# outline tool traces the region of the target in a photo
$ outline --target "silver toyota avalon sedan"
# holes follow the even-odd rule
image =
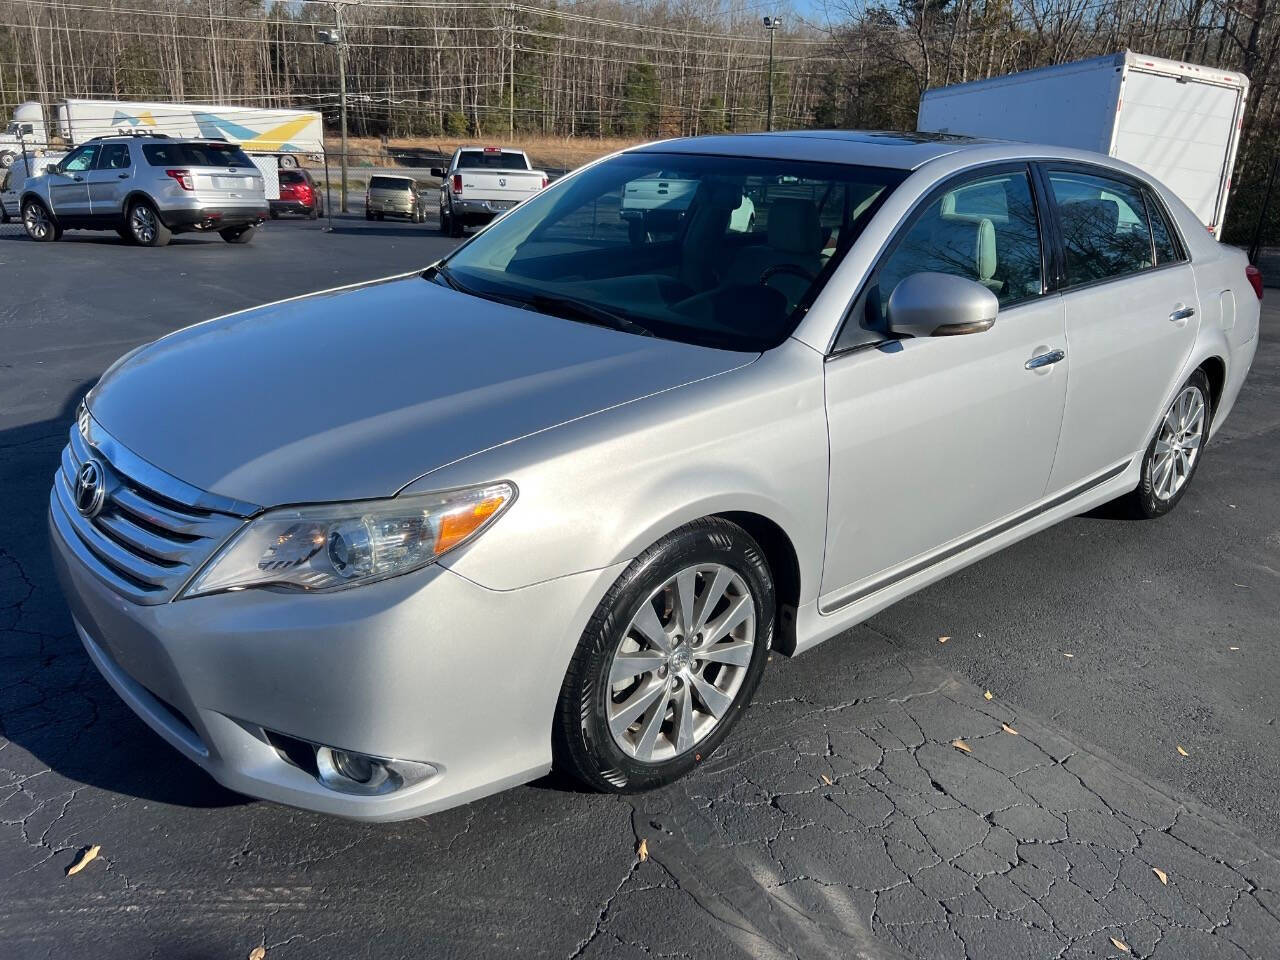
[[[409,817],[468,801],[562,767],[601,791],[639,791],[681,776],[723,742],[761,679],[770,649],[796,655],[910,593],[1062,519],[1113,499],[1141,517],[1158,517],[1177,505],[1242,386],[1258,341],[1260,282],[1239,251],[1219,244],[1171,192],[1134,168],[1092,153],[950,138],[824,131],[675,140],[635,148],[587,166],[534,197],[425,272],[302,297],[197,324],[123,356],[87,395],[53,484],[49,513],[58,572],[87,653],[113,687],[165,740],[234,791],[367,821]],[[731,216],[749,198],[756,216],[745,228]]]

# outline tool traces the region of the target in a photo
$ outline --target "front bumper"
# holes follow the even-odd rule
[[[202,207],[160,210],[160,215],[166,227],[176,232],[182,232],[194,230],[219,230],[261,223],[269,217],[269,209],[265,201],[261,205],[241,206],[206,205]]]
[[[54,562],[80,637],[94,663],[125,702],[165,740],[231,790],[311,810],[369,821],[404,819],[446,808],[535,778],[551,768],[551,722],[564,673],[583,626],[616,570],[578,574],[511,591],[490,591],[438,565],[401,577],[333,594],[300,595],[251,590],[145,606],[125,600],[82,564],[51,523]],[[390,793],[369,796],[345,794],[329,788],[274,747],[266,731],[348,751],[430,765],[434,775]]]

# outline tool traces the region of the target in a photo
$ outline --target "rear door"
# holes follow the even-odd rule
[[[1045,164],[1043,168],[1064,254],[1060,289],[1066,313],[1067,353],[1070,365],[1066,407],[1049,491],[1057,491],[1127,466],[1144,448],[1196,338],[1199,320],[1199,301],[1191,264],[1161,204],[1138,182],[1110,169],[1074,164]]]
[[[87,176],[94,167],[100,147],[98,144],[87,144],[71,152],[57,168],[49,173],[49,197],[56,216],[63,218],[87,217],[90,213],[89,194]]]
[[[1148,172],[1180,197],[1215,234],[1222,220],[1226,184],[1232,159],[1231,150],[1242,110],[1242,91],[1239,86],[1214,84],[1172,76],[1132,70],[1126,75],[1112,155]]]
[[[103,144],[93,170],[86,175],[91,213],[95,216],[123,216],[123,200],[129,189],[134,176],[134,166],[129,142],[116,142]]]

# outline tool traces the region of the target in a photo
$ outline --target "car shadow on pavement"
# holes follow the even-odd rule
[[[437,237],[441,235],[439,229],[433,224],[415,224],[406,222],[402,224],[387,223],[383,222],[362,226],[336,225],[331,232],[341,235],[384,236],[428,236]]]
[[[55,577],[46,520],[50,485],[78,404],[96,381],[85,381],[70,391],[57,417],[0,431],[0,495],[5,509],[0,514],[0,676],[0,748],[6,761],[0,765],[0,788],[28,793],[32,802],[71,786],[90,785],[118,794],[187,807],[219,807],[247,803],[246,799],[227,791],[165,744],[118,698],[91,663],[78,638]],[[7,749],[11,742],[22,749]]]

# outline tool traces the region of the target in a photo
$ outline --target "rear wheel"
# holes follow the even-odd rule
[[[23,204],[22,211],[23,225],[29,237],[33,240],[40,242],[52,242],[60,238],[61,230],[41,201],[34,199],[29,199]]]
[[[598,606],[578,645],[562,687],[554,735],[557,762],[594,788],[611,792],[632,792],[659,786],[682,776],[721,743],[744,710],[761,678],[772,638],[775,600],[771,575],[761,549],[744,530],[722,519],[705,519],[689,524],[664,538],[631,563]]]
[[[449,227],[447,232],[450,237],[459,238],[464,236],[465,228],[461,221],[453,214],[450,207],[450,214],[448,220]]]
[[[237,244],[246,244],[250,242],[256,232],[257,225],[253,224],[239,227],[227,228],[219,231],[219,235],[228,243]]]
[[[132,243],[134,238],[126,226],[116,226],[115,231],[122,240],[127,243]]]
[[[307,214],[309,219],[316,220],[319,215],[319,207],[318,203],[313,203]]]
[[[372,221],[375,219],[373,214],[371,210],[366,209],[365,216],[366,221]]]
[[[0,152],[0,169],[9,169],[16,160],[16,154],[10,151],[3,152]]]
[[[1141,518],[1155,518],[1170,512],[1184,495],[1198,467],[1211,423],[1212,411],[1208,379],[1203,371],[1197,370],[1177,393],[1164,414],[1143,459],[1140,485],[1126,498],[1131,511]]]
[[[296,157],[289,155],[281,155],[279,162],[279,166],[282,168],[297,168],[299,163]]]
[[[168,244],[172,235],[170,230],[164,225],[155,209],[146,200],[137,200],[130,206],[127,218],[127,228],[133,239],[139,245],[151,247],[160,247]]]

